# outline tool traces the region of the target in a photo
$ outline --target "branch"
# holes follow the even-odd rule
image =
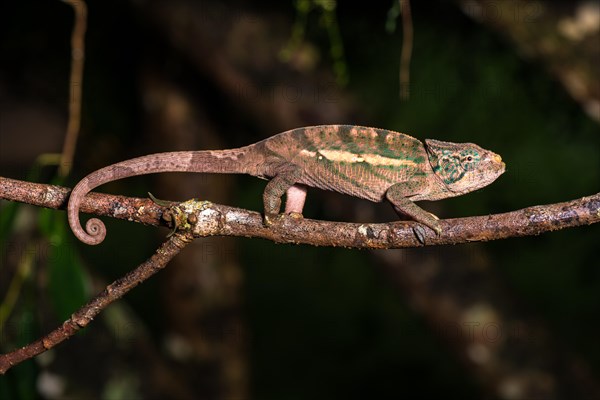
[[[40,339],[12,352],[0,355],[0,375],[5,374],[11,367],[40,354],[52,348],[77,333],[81,328],[85,328],[91,320],[109,305],[135,287],[146,280],[159,271],[192,240],[191,236],[184,234],[177,234],[172,236],[158,248],[155,254],[128,274],[112,283],[102,292],[77,311],[59,327]]]
[[[71,168],[77,140],[79,134],[81,118],[81,98],[85,51],[85,35],[87,24],[87,8],[86,3],[82,0],[63,0],[73,7],[75,15],[74,25],[71,40],[71,67],[69,87],[69,113],[68,124],[62,152],[59,172],[63,176],[67,176]]]
[[[273,226],[265,227],[260,213],[196,200],[176,204],[170,208],[158,205],[147,199],[131,198],[120,196],[90,193],[84,200],[80,211],[154,225],[170,226],[174,222],[179,228],[191,230],[194,237],[217,236],[259,237],[281,243],[288,243],[355,248],[381,249],[419,247],[429,245],[455,244],[536,235],[546,232],[600,222],[600,193],[567,202],[536,206],[501,214],[441,220],[442,234],[438,236],[429,229],[419,230],[420,241],[414,231],[419,225],[410,221],[383,223],[353,223],[320,221],[284,216]],[[50,208],[65,209],[70,189],[58,186],[26,182],[0,177],[0,199],[12,200]]]
[[[423,246],[414,233],[415,222],[396,222],[384,224],[363,224],[320,221],[284,216],[273,226],[265,227],[260,213],[215,204],[205,201],[191,200],[168,207],[161,206],[149,200],[91,193],[83,201],[81,211],[155,225],[166,225],[175,224],[181,230],[163,243],[152,257],[122,278],[112,283],[101,293],[76,312],[58,328],[42,338],[20,349],[0,356],[0,374],[4,374],[8,369],[53,347],[75,334],[110,304],[166,266],[169,261],[195,237],[219,235],[232,236],[259,237],[282,243],[300,243],[325,246],[341,246],[353,248],[398,248]],[[446,220],[440,221],[444,232],[437,237],[433,232],[424,231],[421,240],[429,245],[452,244],[534,235],[550,231],[600,222],[600,193],[568,202],[526,208],[508,213]],[[58,186],[26,182],[0,177],[0,199],[17,201],[49,208],[65,209],[70,189]]]
[[[135,198],[117,195],[90,193],[83,199],[80,211],[97,215],[129,220],[148,225],[169,225],[161,222],[160,217],[167,208],[160,206],[149,199]],[[0,199],[5,199],[47,208],[66,210],[68,199],[71,189],[62,186],[34,183],[0,177]]]

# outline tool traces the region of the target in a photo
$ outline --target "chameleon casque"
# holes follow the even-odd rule
[[[101,243],[106,236],[106,228],[98,218],[89,219],[84,230],[79,221],[79,209],[83,198],[91,190],[108,182],[128,177],[154,173],[175,172],[246,174],[269,180],[263,194],[265,224],[272,224],[279,215],[282,195],[287,194],[285,213],[302,213],[308,186],[337,192],[377,202],[387,198],[397,211],[431,228],[439,234],[442,230],[437,217],[416,205],[413,201],[442,199],[464,194],[489,185],[505,171],[505,165],[499,155],[470,143],[454,143],[428,139],[422,142],[408,135],[388,130],[350,125],[322,125],[295,129],[281,133],[251,145],[235,149],[219,150],[167,152],[148,155],[113,164],[89,174],[78,183],[71,193],[68,205],[68,217],[72,232],[83,242],[92,245]]]

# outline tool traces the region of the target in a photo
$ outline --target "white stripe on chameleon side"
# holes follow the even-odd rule
[[[419,165],[411,160],[390,158],[375,154],[370,154],[366,153],[360,154],[356,154],[351,152],[340,150],[320,150],[317,152],[313,152],[306,150],[302,150],[302,154],[307,156],[314,157],[320,155],[333,162],[339,162],[360,163],[364,162],[374,166],[410,167],[409,166],[415,167]]]

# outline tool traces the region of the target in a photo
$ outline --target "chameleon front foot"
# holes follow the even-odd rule
[[[425,244],[424,240],[425,234],[425,227],[429,228],[435,232],[438,237],[442,232],[442,228],[438,217],[431,213],[425,212],[422,217],[417,220],[420,224],[413,228],[413,231],[421,243]]]
[[[426,229],[429,228],[433,230],[438,237],[442,233],[442,229],[438,221],[434,221],[436,222],[431,224],[433,225],[429,225],[425,223],[419,223],[415,225],[412,229],[415,236],[420,243],[424,245],[426,244],[425,238],[426,236]]]
[[[386,194],[387,198],[391,202],[398,214],[407,216],[419,223],[432,229],[437,235],[441,235],[442,229],[439,220],[437,216],[421,208],[405,196],[408,187],[411,193],[416,190],[414,187],[401,184],[396,184],[389,188]],[[423,227],[420,227],[418,232],[414,229],[416,235],[420,242],[423,242],[424,236],[424,232]]]
[[[427,212],[429,218],[424,219],[426,220],[420,221],[420,222],[435,231],[438,236],[442,233],[442,229],[437,216],[431,213]]]

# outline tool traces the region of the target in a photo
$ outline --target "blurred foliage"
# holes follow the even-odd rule
[[[70,229],[66,223],[63,215],[49,209],[41,209],[39,226],[49,244],[47,257],[48,267],[48,291],[55,310],[60,320],[66,320],[79,308],[85,303],[89,295],[88,280],[85,269],[77,250],[73,245]]]
[[[293,26],[291,36],[287,45],[281,50],[280,55],[281,61],[290,62],[293,57],[298,57],[298,54],[312,53],[306,42],[306,37],[310,28],[314,27],[309,22],[309,15],[314,9],[319,16],[318,26],[326,31],[329,43],[329,52],[332,62],[332,68],[338,85],[342,87],[346,86],[349,80],[348,69],[344,54],[344,44],[342,39],[336,14],[337,0],[296,0],[294,3],[296,10],[296,19]],[[315,58],[313,53],[311,58]]]
[[[20,293],[18,308],[14,311],[12,316],[9,321],[0,326],[0,351],[3,353],[24,346],[38,338],[40,334],[39,323],[37,318],[36,301],[33,285],[26,285]],[[5,399],[32,399],[37,398],[36,382],[38,375],[38,369],[36,363],[29,361],[14,367],[8,371],[6,375],[0,376],[0,398]]]
[[[38,338],[42,334],[37,321],[39,299],[32,295],[38,281],[35,275],[47,273],[48,278],[46,288],[55,314],[60,322],[67,320],[71,314],[84,304],[89,295],[88,277],[77,250],[72,243],[71,234],[63,214],[50,209],[42,208],[34,210],[38,217],[36,228],[21,226],[21,230],[25,229],[30,236],[28,244],[21,244],[11,236],[15,234],[18,215],[30,211],[19,203],[7,203],[1,208],[0,239],[0,253],[3,258],[0,269],[5,268],[4,262],[14,253],[18,259],[17,271],[13,274],[7,290],[0,298],[0,351],[5,352],[17,347],[23,346]],[[30,360],[16,367],[5,376],[0,376],[0,398],[13,398],[32,399],[36,397],[37,368]],[[33,182],[44,181],[44,172],[50,169],[55,171],[61,156],[54,154],[42,154],[36,159],[25,180]],[[56,185],[63,185],[65,179],[54,177],[50,183]]]

